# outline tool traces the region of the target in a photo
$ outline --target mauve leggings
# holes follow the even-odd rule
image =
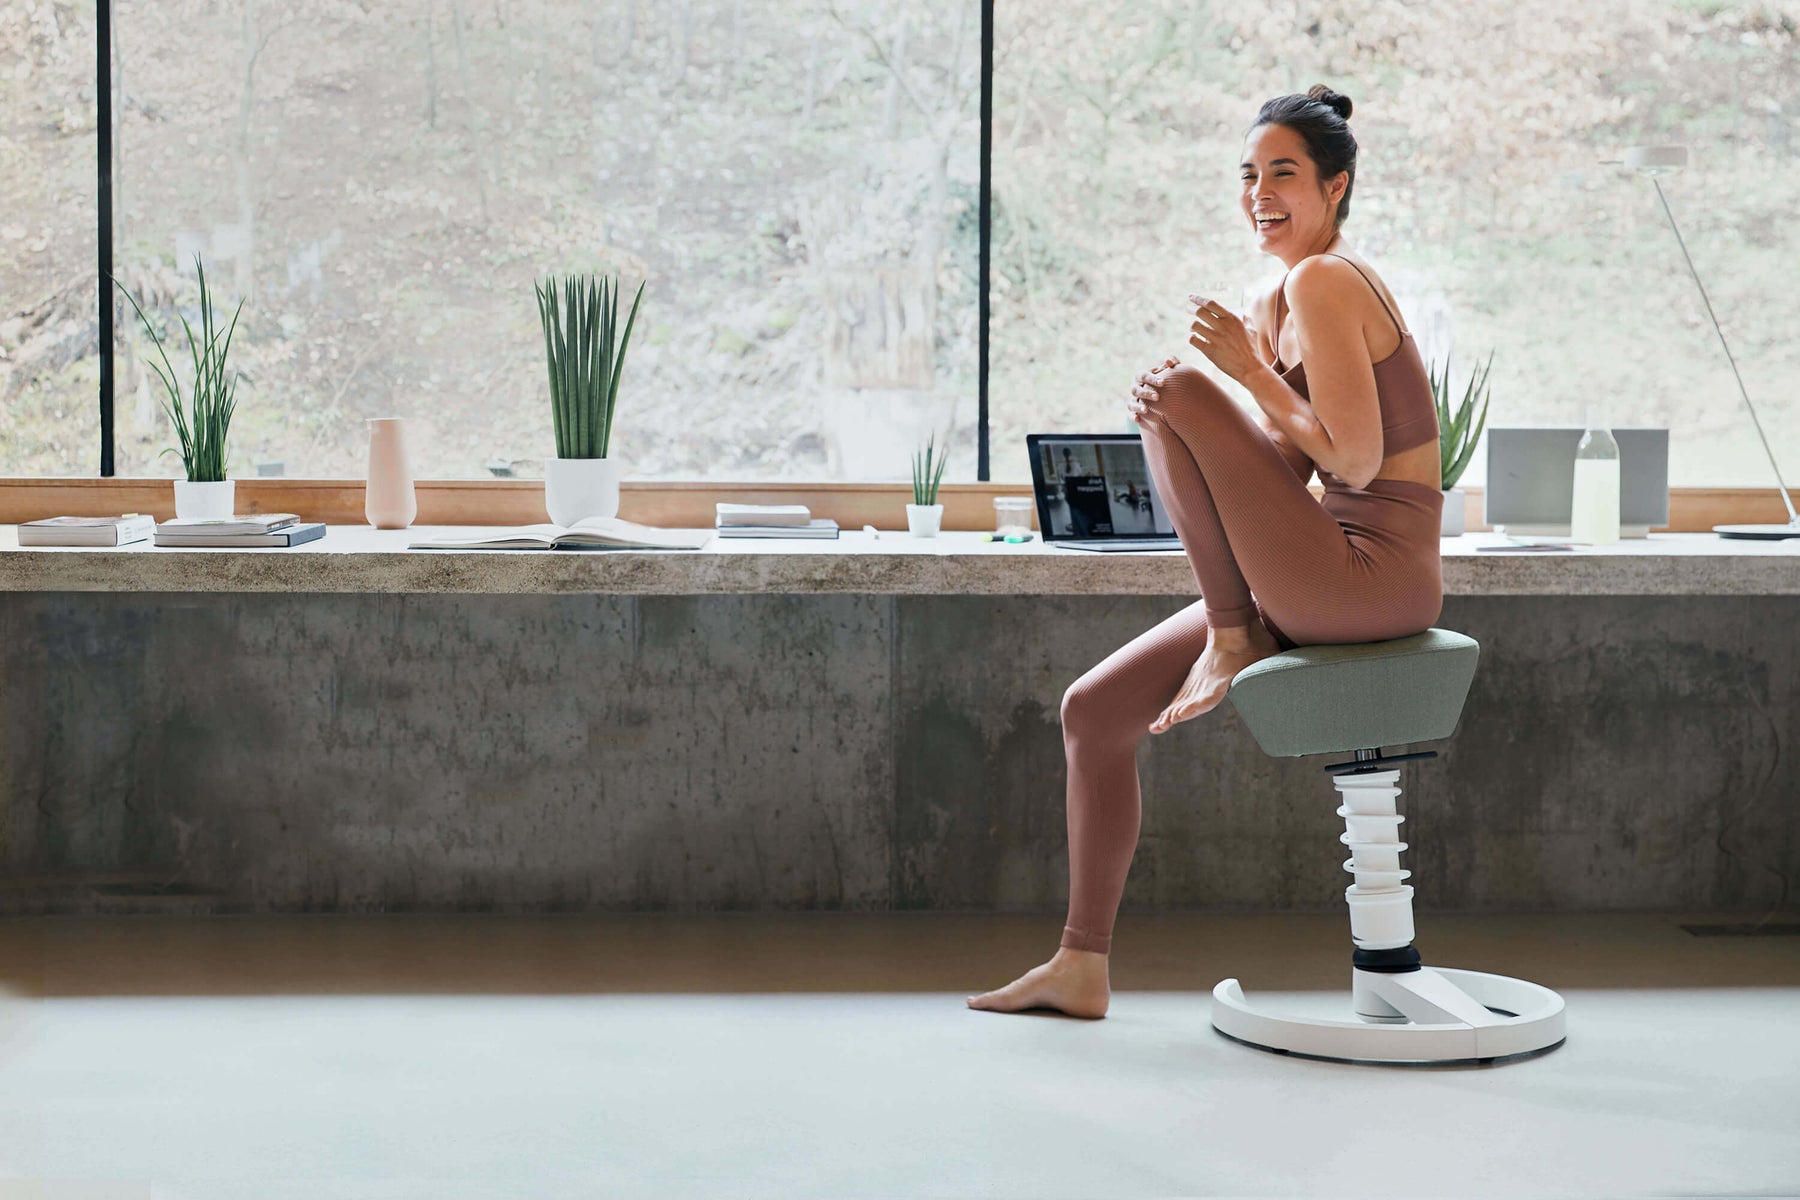
[[[1135,749],[1152,721],[1170,703],[1206,646],[1209,626],[1242,626],[1261,616],[1284,650],[1299,645],[1377,641],[1413,635],[1430,627],[1441,611],[1440,532],[1442,493],[1428,485],[1383,479],[1355,492],[1331,479],[1321,501],[1306,490],[1314,465],[1301,450],[1273,442],[1254,419],[1199,370],[1185,364],[1164,375],[1159,398],[1138,420],[1152,479],[1191,562],[1203,598],[1121,646],[1069,687],[1060,706],[1066,755],[1070,899],[1062,946],[1107,953],[1141,819]]]

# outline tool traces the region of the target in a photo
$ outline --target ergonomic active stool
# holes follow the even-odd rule
[[[1213,990],[1212,1024],[1219,1033],[1252,1046],[1283,1053],[1347,1061],[1398,1064],[1481,1062],[1551,1050],[1565,1039],[1564,1001],[1558,993],[1531,982],[1474,971],[1424,966],[1414,945],[1411,872],[1400,868],[1398,830],[1399,762],[1436,757],[1436,751],[1384,754],[1381,747],[1443,739],[1454,732],[1473,677],[1480,646],[1462,633],[1433,628],[1415,636],[1383,642],[1303,647],[1271,656],[1237,673],[1227,694],[1264,753],[1284,757],[1355,752],[1352,760],[1326,766],[1339,795],[1346,829],[1338,840],[1351,850],[1344,866],[1356,879],[1346,890],[1353,943],[1350,1019],[1338,1020],[1269,1013],[1249,1003],[1236,978],[1224,979]]]

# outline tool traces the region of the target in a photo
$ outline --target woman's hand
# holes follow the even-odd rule
[[[1195,307],[1195,319],[1191,326],[1189,343],[1197,348],[1227,376],[1243,383],[1255,369],[1265,365],[1258,354],[1252,330],[1254,326],[1248,317],[1241,318],[1216,302],[1190,293],[1188,298]]]
[[[1160,398],[1160,387],[1163,374],[1179,364],[1179,359],[1174,356],[1167,357],[1161,367],[1139,374],[1132,389],[1132,399],[1127,401],[1130,418],[1134,423]]]

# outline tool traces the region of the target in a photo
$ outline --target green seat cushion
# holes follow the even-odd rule
[[[1474,674],[1480,645],[1461,633],[1434,628],[1410,637],[1381,642],[1306,646],[1269,657],[1237,673],[1227,695],[1262,749],[1271,756],[1291,757],[1387,747],[1447,738],[1455,729]]]

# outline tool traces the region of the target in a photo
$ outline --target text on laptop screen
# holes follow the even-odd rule
[[[1140,439],[1106,440],[1040,438],[1037,442],[1039,477],[1046,492],[1047,536],[1069,538],[1174,536],[1173,526],[1151,480]]]

